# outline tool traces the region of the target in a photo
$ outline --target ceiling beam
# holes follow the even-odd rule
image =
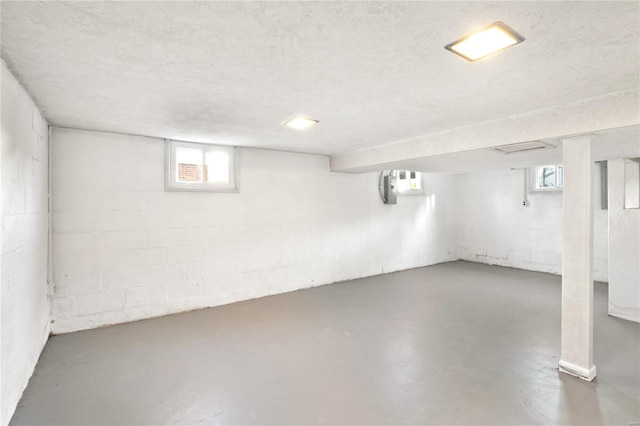
[[[395,162],[492,147],[520,142],[556,138],[640,124],[640,91],[638,88],[617,92],[564,105],[542,109],[531,112],[407,139],[373,147],[332,155],[330,162],[332,171],[338,172],[362,173],[386,169],[385,165]]]

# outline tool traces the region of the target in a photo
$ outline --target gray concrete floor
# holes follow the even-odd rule
[[[595,360],[599,377],[591,384],[557,372],[560,335],[560,276],[461,262],[453,262],[166,317],[53,337],[49,340],[11,424],[316,424],[636,424],[640,418],[640,325],[606,316],[607,288],[603,283],[595,286]]]

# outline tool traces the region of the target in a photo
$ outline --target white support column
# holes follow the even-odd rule
[[[597,372],[593,362],[593,280],[592,275],[593,229],[591,135],[564,139],[563,143],[564,186],[563,191],[563,252],[562,287],[561,353],[559,370],[588,381],[593,380]]]

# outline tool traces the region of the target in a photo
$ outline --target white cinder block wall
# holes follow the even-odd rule
[[[0,425],[8,423],[32,373],[49,333],[49,309],[47,278],[48,217],[48,126],[28,94],[9,71],[2,60],[1,69],[1,109],[0,166],[1,221],[0,250],[1,302],[1,399]]]
[[[512,170],[458,175],[457,188],[459,220],[458,232],[458,254],[461,259],[471,261],[557,274],[562,273],[562,192],[528,192],[530,207],[523,207],[523,170]],[[608,281],[608,250],[607,211],[600,208],[600,170],[598,165],[594,165],[594,279],[600,281]]]
[[[164,142],[159,139],[54,128],[52,147],[53,269],[55,292],[52,302],[52,331],[61,333],[211,306],[345,280],[457,259],[454,195],[450,177],[436,175],[427,180],[427,196],[400,196],[398,206],[384,206],[377,195],[377,174],[358,175],[330,173],[327,157],[250,149],[241,149],[240,193],[164,192]]]

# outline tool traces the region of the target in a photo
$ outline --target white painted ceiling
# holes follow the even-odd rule
[[[49,121],[61,126],[332,155],[501,117],[567,103],[639,86],[639,2],[126,2],[1,2],[2,57],[31,94]],[[470,31],[498,20],[507,23],[526,38],[525,42],[484,60],[471,64],[442,48]],[[321,120],[315,128],[303,133],[280,126],[281,122],[300,113]]]

